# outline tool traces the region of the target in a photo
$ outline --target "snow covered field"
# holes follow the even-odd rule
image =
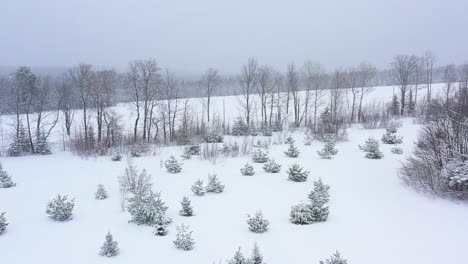
[[[425,197],[402,185],[397,175],[400,164],[412,151],[418,128],[411,119],[405,119],[398,133],[403,136],[403,156],[390,153],[391,145],[380,145],[385,158],[378,160],[368,160],[358,148],[370,135],[380,140],[384,129],[368,130],[356,126],[348,130],[349,140],[337,144],[340,153],[331,160],[321,160],[315,151],[322,149],[321,142],[313,142],[311,146],[303,146],[303,130],[292,134],[301,153],[298,159],[289,158],[283,153],[288,147],[284,144],[270,146],[269,156],[283,166],[279,174],[263,173],[262,165],[253,163],[256,172],[254,176],[242,176],[239,170],[247,162],[251,163],[250,156],[219,159],[216,164],[195,157],[184,162],[182,173],[170,174],[159,165],[172,154],[179,158],[183,147],[158,147],[158,154],[132,159],[138,169],[146,169],[154,178],[153,191],[162,191],[162,198],[169,207],[167,214],[175,221],[169,225],[169,235],[162,237],[153,235],[154,228],[128,223],[131,215],[121,211],[118,177],[127,165],[125,158],[119,162],[112,162],[109,157],[103,157],[84,159],[59,150],[61,138],[61,123],[57,127],[51,140],[57,147],[53,155],[46,156],[2,157],[0,161],[17,184],[14,188],[0,190],[0,212],[7,212],[8,230],[0,236],[0,263],[191,263],[223,263],[232,257],[240,245],[245,255],[249,255],[256,241],[267,263],[316,263],[329,257],[337,249],[350,263],[369,264],[421,263],[426,264],[453,263],[465,263],[468,227],[462,223],[468,222],[468,211],[466,205]],[[330,214],[327,221],[303,226],[293,224],[289,221],[290,207],[306,200],[318,177],[331,186]],[[58,194],[66,194],[76,199],[73,220],[64,222],[55,222],[44,213],[47,202]],[[195,180],[202,179],[206,182],[209,174],[217,173],[226,186],[224,193],[195,196],[190,189]],[[173,243],[176,233],[175,226],[183,223],[190,225],[196,244],[194,250],[186,252],[176,249]],[[225,101],[227,122],[241,115],[236,96],[214,98],[212,110],[221,118]],[[247,214],[253,214],[260,208],[270,223],[270,231],[260,234],[250,232],[246,223]],[[111,259],[97,255],[109,230],[119,243],[121,254]],[[286,167],[297,162],[310,172],[309,179],[303,183],[287,181]],[[366,103],[390,101],[392,94],[392,87],[378,87],[366,99]],[[188,195],[195,210],[195,217],[185,217],[178,215],[183,195]],[[131,129],[132,104],[120,104],[113,108],[120,113],[127,129]],[[98,184],[104,184],[111,198],[98,201],[93,197]],[[202,99],[192,99],[191,103],[194,113],[203,114]],[[4,134],[8,131],[11,118],[4,115],[1,125]],[[442,85],[434,85],[434,90],[440,92]],[[275,134],[271,140],[276,142],[279,135]],[[289,134],[284,131],[283,138]]]
[[[247,156],[237,158],[221,159],[215,164],[195,158],[185,161],[180,174],[169,174],[159,163],[171,154],[181,154],[181,148],[162,148],[160,155],[137,158],[133,160],[139,169],[146,168],[154,177],[154,191],[162,191],[162,197],[169,207],[168,214],[174,221],[169,227],[169,234],[163,238],[152,234],[153,228],[129,223],[130,215],[121,211],[117,178],[123,171],[126,161],[112,162],[108,157],[83,159],[66,152],[57,152],[52,155],[1,159],[4,167],[18,184],[15,188],[0,189],[0,211],[6,211],[9,224],[7,231],[0,236],[0,249],[1,263],[211,263],[230,259],[240,245],[245,254],[250,254],[254,241],[258,243],[267,263],[317,263],[339,250],[350,263],[369,264],[422,263],[426,264],[465,263],[468,227],[462,223],[468,222],[468,211],[466,206],[452,202],[425,197],[401,185],[397,172],[401,161],[412,150],[418,126],[406,119],[398,133],[405,137],[402,146],[406,154],[396,155],[389,152],[390,145],[380,145],[385,157],[380,160],[367,160],[358,147],[370,136],[380,138],[384,130],[349,129],[349,141],[337,144],[338,154],[333,160],[320,160],[316,152],[323,146],[315,141],[310,147],[302,144],[303,134],[299,132],[293,134],[301,152],[298,159],[287,158],[283,153],[287,145],[271,145],[269,156],[284,166],[279,174],[269,174],[262,172],[260,164],[254,164],[256,173],[253,177],[242,176],[238,170],[251,158]],[[331,186],[330,215],[328,221],[304,226],[289,223],[290,207],[307,198],[315,180],[319,178]],[[77,198],[73,220],[65,222],[54,222],[45,213],[45,204],[59,193]],[[198,178],[207,179],[208,173],[217,173],[226,185],[225,192],[197,197],[191,193],[190,186]],[[196,242],[195,249],[187,252],[176,249],[172,242],[175,238],[175,226],[182,223],[189,224]],[[270,223],[270,230],[262,235],[250,232],[246,223],[246,214],[252,214],[260,208]],[[110,259],[97,255],[108,231],[112,232],[121,249],[121,255]],[[308,180],[302,183],[288,181],[285,171],[288,165],[298,162],[311,172]],[[180,202],[184,195],[188,195],[192,201],[196,215],[192,217],[179,216]],[[101,182],[107,189],[111,198],[102,201],[94,199],[94,193]]]

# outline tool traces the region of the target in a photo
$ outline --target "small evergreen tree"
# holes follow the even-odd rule
[[[294,164],[288,168],[288,172],[287,170],[289,180],[297,182],[304,182],[306,181],[309,174],[309,171],[304,170],[304,169],[297,164]]]
[[[252,251],[252,252],[251,256],[249,260],[251,262],[248,264],[263,264],[263,258],[262,254],[261,254],[258,246],[256,242]]]
[[[381,139],[384,144],[401,144],[402,142],[402,138],[397,135],[396,132],[396,128],[388,128],[387,127],[386,132],[382,137],[382,139]]]
[[[307,129],[304,136],[304,145],[309,146],[312,144],[313,138],[311,135],[311,133],[309,129]]]
[[[168,173],[174,174],[178,173],[182,171],[182,169],[181,165],[173,155],[171,155],[169,159],[164,162],[164,164],[166,168]]]
[[[397,95],[393,95],[392,100],[390,107],[390,109],[391,115],[395,116],[399,116],[400,114],[400,103],[398,98]]]
[[[200,155],[201,151],[201,146],[199,145],[191,145],[186,147],[185,148],[184,153],[187,154],[189,154],[191,156],[196,155]]]
[[[219,193],[223,192],[223,191],[225,187],[220,180],[216,174],[212,174],[214,175],[209,175],[208,183],[205,189],[207,191],[205,192],[210,192]]]
[[[291,135],[289,135],[286,139],[284,143],[290,145],[290,144],[294,144],[295,142],[295,140],[293,139]]]
[[[51,218],[58,221],[63,221],[70,220],[72,217],[72,213],[74,208],[75,202],[74,204],[74,199],[69,200],[67,195],[63,196],[59,194],[57,197],[48,202],[46,209],[46,212],[49,216]]]
[[[7,171],[3,170],[2,164],[0,161],[0,188],[10,188],[16,186],[16,183],[13,182],[11,176],[8,175]]]
[[[318,151],[317,152],[319,156],[323,159],[330,159],[335,155],[339,152],[338,151],[335,147],[335,142],[333,141],[326,141],[322,150]]]
[[[0,234],[4,232],[6,229],[8,225],[5,215],[7,213],[3,212],[1,213],[0,214]]]
[[[191,205],[191,202],[187,196],[184,196],[181,202],[182,209],[179,211],[180,215],[185,216],[193,216],[193,209]]]
[[[270,161],[264,164],[263,169],[265,172],[272,173],[279,173],[281,169],[282,166],[279,164],[274,161],[276,160],[271,159]]]
[[[102,246],[99,254],[102,256],[111,257],[115,256],[119,254],[118,242],[113,239],[113,237],[109,231],[105,239],[106,239],[103,245]]]
[[[250,264],[248,259],[245,258],[241,251],[241,248],[239,247],[234,256],[231,260],[228,260],[228,264]]]
[[[18,156],[32,152],[31,151],[31,145],[22,122],[20,122],[19,127],[18,133],[15,136],[13,141],[10,145],[9,149],[7,151],[8,156],[15,157],[13,156]]]
[[[311,224],[313,221],[312,217],[312,213],[309,206],[302,202],[299,204],[291,207],[290,217],[290,221],[295,224],[304,225]]]
[[[254,216],[248,215],[247,223],[249,226],[249,230],[256,233],[263,233],[267,231],[268,230],[269,222],[269,221],[265,219],[261,210],[258,210],[255,214]]]
[[[263,152],[261,149],[257,149],[253,152],[252,157],[252,161],[256,163],[264,163],[268,161],[269,160],[267,152]]]
[[[321,261],[320,260],[320,264],[346,264],[348,263],[346,259],[343,259],[338,251],[336,251],[336,253],[331,256],[330,259],[325,260],[325,262]]]
[[[199,179],[192,185],[191,189],[194,194],[198,196],[204,196],[205,192],[205,187],[203,185],[203,180]]]
[[[121,161],[122,157],[123,156],[119,153],[121,152],[117,152],[116,154],[112,156],[111,160],[114,161]]]
[[[371,137],[366,141],[364,146],[359,145],[359,147],[362,151],[367,152],[365,156],[366,158],[373,159],[379,159],[383,157],[383,153],[379,151],[379,146],[378,141]]]
[[[232,135],[235,136],[245,136],[249,134],[249,129],[245,121],[240,117],[238,117],[234,122],[232,128]]]
[[[136,194],[128,200],[128,204],[127,208],[132,218],[129,222],[135,223],[139,225],[145,224],[146,225],[166,225],[173,221],[165,215],[168,208],[162,200],[159,192],[155,193],[151,190],[146,192]]]
[[[189,231],[189,226],[185,226],[184,224],[181,225],[176,227],[177,231],[176,240],[174,241],[173,242],[177,248],[181,249],[186,251],[191,250],[194,248],[195,243],[192,237],[192,231]]]
[[[156,225],[155,227],[155,231],[153,233],[158,236],[163,236],[167,235],[168,231],[166,227],[166,225]]]
[[[108,194],[106,190],[102,184],[100,184],[99,183],[98,188],[95,194],[95,199],[102,200],[108,198]]]
[[[399,154],[403,154],[403,149],[398,147],[394,147],[390,149],[391,153],[401,155]]]
[[[295,147],[294,143],[290,143],[288,147],[287,151],[284,152],[287,156],[293,158],[297,158],[299,156],[300,152],[296,146]]]
[[[35,152],[38,154],[43,155],[47,155],[52,154],[49,145],[47,141],[47,136],[44,130],[41,130],[39,134],[39,136],[36,140],[36,147]]]
[[[240,169],[242,175],[247,176],[253,176],[255,174],[254,169],[255,168],[251,165],[247,163],[248,164],[245,164],[243,168]]]
[[[314,221],[326,221],[328,217],[329,211],[329,207],[324,205],[329,202],[329,192],[330,186],[323,183],[321,179],[314,182],[314,190],[310,193],[308,197],[310,201],[310,207],[312,219]]]

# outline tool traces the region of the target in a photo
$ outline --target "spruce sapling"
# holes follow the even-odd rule
[[[223,191],[225,187],[220,180],[216,174],[212,174],[214,175],[209,175],[208,182],[208,183],[205,189],[207,191],[205,192],[210,192],[219,193],[223,192]]]
[[[289,180],[297,182],[304,182],[306,181],[309,174],[309,171],[304,170],[304,169],[297,164],[294,164],[288,168],[288,172],[287,170]]]
[[[255,174],[254,169],[255,168],[251,165],[247,163],[248,164],[245,164],[243,168],[240,169],[242,175],[247,176],[253,176]]]
[[[192,185],[191,189],[194,194],[198,196],[204,196],[205,192],[205,187],[203,185],[203,180],[199,179]]]
[[[177,231],[176,240],[174,241],[173,242],[177,248],[187,251],[193,249],[195,244],[195,243],[192,237],[192,231],[189,231],[189,226],[185,226],[184,224],[181,225],[176,227]]]
[[[75,203],[74,204],[74,199],[69,200],[67,195],[63,196],[59,194],[57,197],[48,202],[46,209],[46,213],[50,216],[49,217],[57,221],[64,221],[69,220],[72,218],[73,210]]]
[[[255,233],[263,233],[267,231],[268,230],[269,222],[269,221],[265,219],[261,210],[258,210],[255,214],[254,216],[248,215],[247,223],[249,226],[249,230]]]
[[[113,239],[113,237],[109,231],[105,239],[106,239],[103,245],[102,246],[99,254],[102,256],[111,257],[115,256],[119,254],[118,242]]]
[[[98,188],[95,194],[95,199],[100,200],[102,200],[108,198],[108,194],[106,190],[102,184],[100,184],[99,183]]]
[[[179,211],[180,215],[185,216],[193,216],[193,209],[191,205],[191,202],[187,196],[184,196],[181,202],[182,209]]]

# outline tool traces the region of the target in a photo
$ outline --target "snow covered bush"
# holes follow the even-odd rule
[[[255,168],[251,165],[247,163],[248,164],[245,164],[243,168],[240,169],[242,175],[247,176],[253,176],[255,174],[254,169]]]
[[[398,147],[394,147],[390,149],[391,153],[401,155],[399,154],[403,154],[403,149]]]
[[[382,139],[381,139],[384,144],[401,144],[402,142],[402,138],[396,135],[397,129],[395,128],[388,128],[387,127],[386,132],[382,137]]]
[[[234,136],[245,136],[249,134],[249,129],[243,118],[238,117],[235,121],[234,121],[231,134]]]
[[[191,189],[194,194],[198,196],[204,196],[205,192],[205,187],[203,185],[203,180],[199,179],[192,185]]]
[[[43,155],[47,155],[52,154],[49,145],[47,141],[47,137],[45,131],[41,130],[39,134],[39,136],[36,140],[36,146],[35,153],[38,154]]]
[[[265,172],[272,173],[279,173],[280,171],[282,166],[279,164],[275,162],[276,161],[272,159],[268,161],[268,162],[264,164],[263,169]]]
[[[258,210],[255,214],[254,216],[248,215],[247,223],[249,226],[249,230],[256,233],[263,233],[267,231],[268,230],[269,222],[269,221],[265,219],[261,210]]]
[[[166,168],[168,173],[174,174],[178,173],[182,171],[181,163],[178,162],[176,158],[172,155],[171,155],[169,159],[164,162],[164,164]]]
[[[321,179],[314,182],[314,187],[308,197],[310,201],[310,205],[311,216],[313,221],[326,221],[328,217],[329,211],[328,206],[324,206],[329,202],[329,192],[330,186],[323,183]]]
[[[132,218],[129,222],[135,223],[139,225],[166,225],[173,221],[165,215],[168,208],[162,200],[159,192],[155,193],[151,190],[143,193],[137,193],[132,197],[128,199],[128,204],[127,209],[130,214]]]
[[[120,161],[122,160],[122,156],[119,152],[117,153],[111,157],[111,160],[114,161]]]
[[[299,156],[300,152],[296,146],[295,147],[294,143],[290,143],[288,147],[287,151],[284,152],[287,156],[293,158],[297,158]]]
[[[187,196],[184,196],[181,202],[182,209],[179,212],[180,215],[185,216],[193,216],[193,209],[191,205],[191,202]]]
[[[195,243],[192,237],[192,231],[189,231],[189,227],[183,224],[181,225],[176,227],[177,231],[176,240],[174,241],[173,242],[177,248],[187,251],[192,250],[194,247]]]
[[[223,192],[223,191],[225,187],[220,180],[216,174],[212,174],[214,175],[209,175],[208,182],[208,183],[205,189],[207,191],[205,192],[210,192],[219,193]]]
[[[297,164],[293,164],[288,168],[288,172],[287,170],[289,180],[297,182],[304,182],[306,181],[309,174],[309,173],[310,172],[305,170]]]
[[[245,258],[241,251],[241,248],[239,247],[234,256],[231,260],[228,260],[228,264],[250,264],[250,263],[249,259]]]
[[[148,144],[144,143],[140,143],[132,145],[130,149],[130,153],[132,157],[140,157],[144,155],[149,152],[150,149]]]
[[[453,159],[449,161],[444,167],[442,171],[442,177],[445,178],[448,183],[448,188],[453,191],[464,192],[468,190],[468,161],[463,161],[459,159]]]
[[[11,176],[8,175],[7,171],[3,170],[2,164],[0,161],[0,188],[10,188],[16,186],[16,183],[13,182]]]
[[[118,242],[113,239],[113,237],[109,231],[105,239],[106,239],[104,243],[101,247],[101,249],[99,253],[102,256],[111,257],[115,256],[119,254]]]
[[[100,184],[99,183],[98,188],[95,194],[95,199],[102,200],[108,198],[108,194],[106,190],[102,184]]]
[[[17,156],[30,153],[31,151],[31,145],[25,130],[24,126],[20,121],[19,128],[17,135],[16,133],[14,139],[7,151],[8,156],[14,157]]]
[[[157,225],[156,224],[155,229],[153,233],[158,236],[163,236],[167,235],[168,231],[166,227],[166,225]]]
[[[346,259],[343,259],[338,251],[336,251],[336,253],[331,256],[330,259],[325,260],[325,262],[321,261],[320,260],[320,264],[346,264],[348,263]]]
[[[323,159],[330,159],[335,155],[339,152],[338,151],[335,147],[335,142],[333,141],[327,141],[329,142],[325,142],[322,150],[318,151],[317,152],[319,156]]]
[[[250,264],[264,264],[263,259],[262,253],[261,255],[258,245],[255,242],[250,258],[249,257]]]
[[[290,217],[290,221],[295,224],[305,225],[310,224],[313,222],[312,215],[310,208],[310,206],[302,202],[299,204],[291,207]]]
[[[196,155],[200,155],[201,151],[201,146],[199,145],[189,145],[191,146],[186,146],[184,152],[184,154],[187,154],[191,156]]]
[[[59,194],[57,197],[48,202],[46,209],[46,212],[49,216],[51,218],[58,221],[63,221],[70,220],[72,217],[74,207],[75,203],[74,202],[74,198],[69,200],[67,195],[63,196]]]
[[[268,153],[261,150],[262,149],[257,149],[253,152],[252,157],[252,161],[256,163],[264,163],[268,161],[269,160],[268,155]]]
[[[6,229],[8,225],[5,215],[7,213],[3,212],[1,213],[0,214],[0,234],[4,232]]]
[[[222,134],[221,134],[217,132],[209,132],[205,137],[205,142],[208,143],[222,143],[224,139]]]
[[[151,174],[148,174],[144,168],[140,173],[137,169],[130,161],[122,175],[120,175],[118,179],[120,187],[120,190],[124,196],[129,192],[133,194],[142,193],[146,193],[151,189],[152,185],[152,178]]]
[[[309,146],[311,145],[313,141],[313,136],[312,138],[311,133],[309,129],[307,129],[304,136],[304,144],[305,146]]]
[[[371,159],[379,159],[383,157],[383,153],[379,150],[379,146],[378,141],[371,137],[369,138],[368,138],[363,146],[359,145],[359,148],[366,153],[365,157]]]

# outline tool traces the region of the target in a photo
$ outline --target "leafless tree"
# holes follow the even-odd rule
[[[423,57],[424,68],[426,77],[427,93],[427,102],[431,101],[432,93],[433,71],[434,65],[434,64],[436,60],[436,56],[430,51],[426,51]]]
[[[400,88],[401,104],[400,102],[401,109],[400,114],[404,115],[406,108],[406,99],[407,93],[411,86],[414,82],[415,74],[417,68],[418,58],[413,55],[397,55],[394,59],[390,64],[392,71],[392,76],[396,85]]]
[[[326,94],[327,82],[327,78],[324,67],[319,63],[311,63],[308,68],[309,73],[311,80],[311,92],[313,112],[313,127],[315,132],[317,127],[317,123],[318,109],[323,105],[322,98]]]
[[[373,91],[373,87],[371,87],[371,81],[375,78],[377,71],[375,66],[371,64],[365,62],[361,62],[363,63],[360,63],[357,69],[359,87],[361,88],[360,93],[358,112],[358,121],[361,122],[362,116],[362,105],[364,97]]]
[[[344,72],[341,67],[335,70],[333,74],[332,81],[330,89],[330,113],[332,120],[332,121],[335,125],[339,120],[340,116],[339,114],[343,101],[344,89],[343,91],[345,80],[345,76]]]
[[[167,118],[167,124],[165,120],[163,123],[168,126],[169,132],[169,141],[173,142],[175,138],[175,123],[178,110],[179,111],[178,107],[179,97],[178,84],[174,74],[166,70],[163,77],[162,86],[162,95],[166,102],[166,107],[162,108],[166,112],[162,115]],[[166,136],[164,140],[167,140]]]
[[[221,83],[221,79],[217,70],[213,68],[209,68],[202,77],[200,81],[200,85],[203,91],[206,98],[207,114],[207,118],[208,124],[210,121],[210,112],[211,98]]]
[[[300,113],[301,109],[300,105],[299,86],[299,79],[298,74],[296,68],[294,64],[290,64],[288,65],[287,76],[287,80],[286,87],[287,85],[288,94],[291,94],[293,98],[294,116],[294,124],[295,128],[300,126]]]
[[[273,89],[273,71],[270,67],[265,65],[258,68],[258,84],[257,88],[261,103],[261,127],[264,128],[264,126],[267,122],[267,97],[269,93],[271,96],[271,92]]]
[[[355,68],[349,68],[346,74],[346,81],[347,85],[350,90],[351,94],[351,106],[350,104],[351,112],[350,121],[355,123],[356,109],[356,102],[358,98],[359,92],[360,94],[359,79],[359,73],[357,69]]]
[[[457,70],[455,65],[451,64],[450,65],[446,65],[444,68],[443,74],[443,78],[442,78],[445,84],[445,103],[448,108],[449,101],[450,96],[455,82],[457,82]]]
[[[248,127],[250,128],[251,117],[253,106],[253,100],[252,96],[255,91],[257,85],[258,79],[258,74],[257,76],[258,68],[258,64],[256,58],[249,58],[247,64],[242,66],[240,78],[239,79],[240,83],[241,95],[242,99],[240,101],[241,107],[243,108],[246,121]]]
[[[62,113],[64,119],[64,123],[67,135],[69,138],[71,135],[71,129],[74,118],[75,109],[77,106],[77,96],[76,92],[72,87],[69,81],[64,77],[60,82],[59,87],[60,85],[59,94],[59,107]]]
[[[112,103],[112,98],[115,91],[116,75],[115,71],[111,70],[105,70],[96,72],[96,85],[93,86],[92,94],[94,101],[94,107],[96,112],[97,130],[97,142],[101,144],[102,137],[102,133],[104,123],[105,111]]]

